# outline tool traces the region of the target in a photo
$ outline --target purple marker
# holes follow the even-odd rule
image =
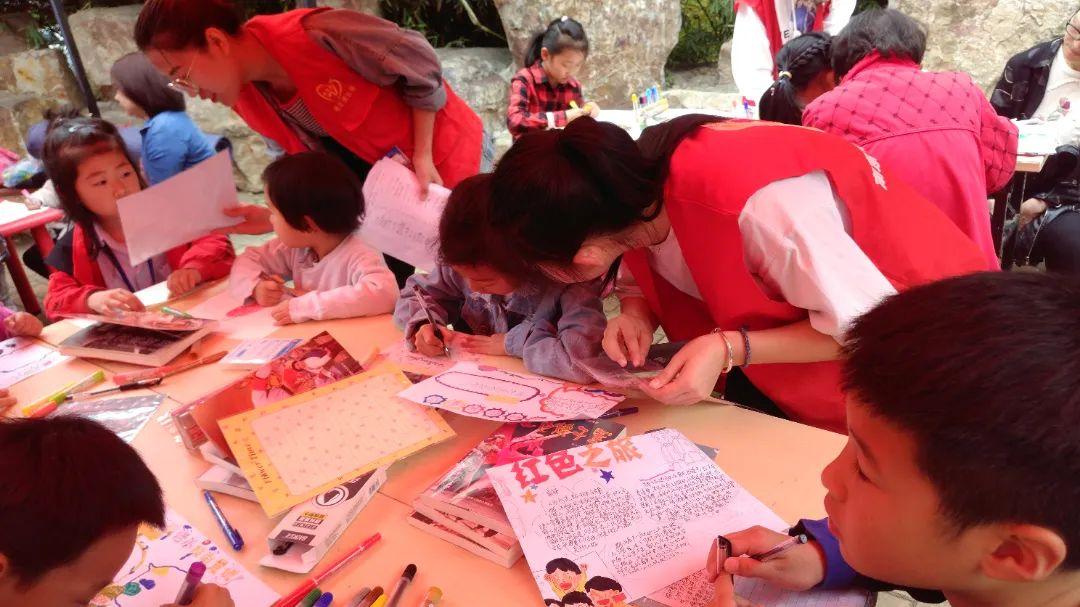
[[[195,591],[196,591],[206,570],[206,566],[203,562],[195,561],[190,567],[185,579],[180,588],[175,601],[178,606],[190,605],[194,598]]]

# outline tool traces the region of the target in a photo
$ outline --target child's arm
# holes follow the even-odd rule
[[[532,372],[580,383],[592,383],[596,380],[578,365],[576,361],[593,358],[598,355],[606,324],[606,319],[602,304],[592,283],[568,285],[559,295],[551,294],[546,296],[530,319],[511,329],[506,336],[506,350],[508,354],[523,358],[526,368]]]
[[[189,269],[199,272],[200,282],[205,282],[218,279],[228,275],[236,256],[235,252],[227,236],[221,235],[208,235],[192,242],[181,258],[179,267],[172,270]]]
[[[396,279],[387,266],[381,253],[365,246],[361,249],[355,249],[351,257],[343,262],[348,264],[347,282],[344,286],[321,291],[312,291],[287,301],[289,316],[292,322],[377,315],[392,312],[398,295]]]
[[[464,282],[448,265],[438,265],[432,273],[425,275],[415,274],[408,279],[395,308],[394,315],[395,324],[405,332],[405,339],[411,350],[414,337],[418,329],[429,322],[416,296],[412,286],[417,285],[425,293],[428,306],[436,322],[444,326],[455,322],[458,318],[468,292]]]
[[[44,305],[47,317],[53,320],[59,320],[64,314],[77,313],[93,313],[88,304],[88,298],[94,293],[105,289],[100,286],[83,284],[67,273],[58,270],[50,274],[47,291],[44,301]]]
[[[291,262],[293,258],[292,249],[282,244],[280,240],[275,238],[260,246],[248,247],[236,258],[229,275],[229,292],[236,299],[243,300],[252,296],[264,273],[276,275],[290,275],[292,270]]]

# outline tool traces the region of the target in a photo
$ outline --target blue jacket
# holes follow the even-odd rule
[[[938,591],[898,587],[863,576],[846,563],[841,553],[838,540],[828,528],[828,519],[814,520],[803,519],[790,532],[792,536],[804,533],[817,542],[825,556],[825,577],[819,588],[829,590],[837,590],[857,588],[873,591],[903,590],[920,602],[939,603],[946,601],[944,595]]]
[[[398,327],[404,329],[408,348],[413,349],[413,335],[427,320],[413,290],[413,285],[418,285],[427,296],[426,301],[437,323],[453,326],[456,330],[479,335],[506,334],[505,347],[508,354],[522,358],[529,372],[580,383],[591,383],[595,380],[582,366],[580,361],[594,359],[600,355],[602,340],[607,321],[599,294],[599,282],[539,287],[527,285],[507,297],[477,293],[470,290],[465,279],[448,266],[439,265],[430,275],[412,275],[407,281],[396,306],[394,320]]]
[[[142,155],[143,169],[151,185],[161,182],[213,156],[214,150],[208,139],[185,112],[170,112],[160,113],[149,119],[140,130],[142,137]]]

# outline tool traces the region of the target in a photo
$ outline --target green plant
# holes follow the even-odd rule
[[[406,28],[415,30],[423,34],[434,47],[455,46],[503,46],[507,43],[498,12],[492,0],[380,0],[380,8],[384,17]]]
[[[731,38],[734,24],[734,13],[732,0],[682,0],[682,25],[679,36],[679,40],[668,59],[668,66],[673,67],[690,67],[708,64],[714,64],[717,60],[722,45]]]

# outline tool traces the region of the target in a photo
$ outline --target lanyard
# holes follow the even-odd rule
[[[102,243],[102,249],[130,292],[135,293],[137,290],[130,279],[129,279],[115,255],[107,244]],[[152,258],[145,263],[147,263],[151,279],[151,285],[157,284],[156,277]]]

